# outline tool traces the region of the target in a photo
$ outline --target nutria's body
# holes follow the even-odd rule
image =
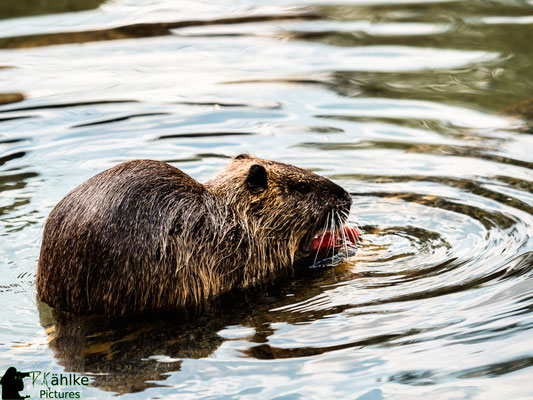
[[[326,227],[332,217],[340,225],[351,207],[351,197],[344,189],[330,181],[303,169],[242,154],[213,179],[202,185],[178,169],[162,162],[147,160],[138,160],[120,164],[88,180],[69,193],[52,211],[45,225],[36,283],[39,298],[56,309],[73,312],[118,315],[133,312],[196,306],[217,295],[234,288],[245,288],[289,270],[298,258],[308,255],[313,236]]]

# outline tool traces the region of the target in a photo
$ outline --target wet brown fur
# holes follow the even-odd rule
[[[200,306],[213,297],[234,288],[245,288],[290,271],[296,260],[306,255],[303,244],[309,244],[315,234],[325,227],[332,210],[347,213],[352,202],[349,194],[338,185],[309,171],[285,164],[243,155],[237,157],[213,179],[202,185],[177,168],[163,162],[148,160],[136,160],[120,164],[93,177],[76,188],[57,204],[46,221],[38,267],[36,285],[39,298],[56,309],[64,311],[118,315],[134,312],[194,307]],[[261,186],[261,172],[266,172],[266,187]]]

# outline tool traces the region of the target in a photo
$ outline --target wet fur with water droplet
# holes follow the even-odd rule
[[[307,170],[282,163],[264,160],[248,155],[240,155],[210,181],[202,185],[180,170],[161,161],[139,160],[122,163],[95,176],[74,189],[52,210],[45,224],[36,282],[38,297],[47,304],[61,311],[115,315],[156,310],[199,308],[211,298],[233,289],[243,289],[291,272],[297,261],[311,255],[313,237],[331,224],[331,217],[338,219],[335,223],[341,228],[351,205],[351,196],[338,185]]]

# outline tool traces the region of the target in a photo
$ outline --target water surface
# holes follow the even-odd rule
[[[330,398],[371,399],[394,398],[469,399],[532,398],[533,350],[533,129],[533,3],[529,1],[358,1],[258,2],[251,0],[211,2],[154,0],[66,1],[58,2],[14,2],[0,5],[0,303],[0,372],[15,364],[20,371],[77,372],[91,377],[92,385],[82,390],[82,398],[236,398]],[[93,318],[53,318],[50,308],[36,302],[34,282],[43,224],[52,207],[69,191],[89,177],[120,162],[141,157],[166,161],[204,182],[235,155],[244,152],[308,168],[341,184],[354,195],[350,224],[359,224],[365,234],[356,254],[330,267],[310,268],[287,282],[220,301],[199,318],[183,322],[176,315],[115,321]],[[26,382],[26,392],[38,399],[38,393]]]

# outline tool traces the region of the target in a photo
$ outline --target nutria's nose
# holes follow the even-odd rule
[[[344,190],[344,198],[351,206],[352,202],[352,197],[350,193]]]
[[[338,185],[334,183],[332,183],[332,191],[335,196],[340,200],[345,201],[348,203],[347,205],[351,206],[352,202],[352,197],[349,192],[348,193],[345,189]]]

